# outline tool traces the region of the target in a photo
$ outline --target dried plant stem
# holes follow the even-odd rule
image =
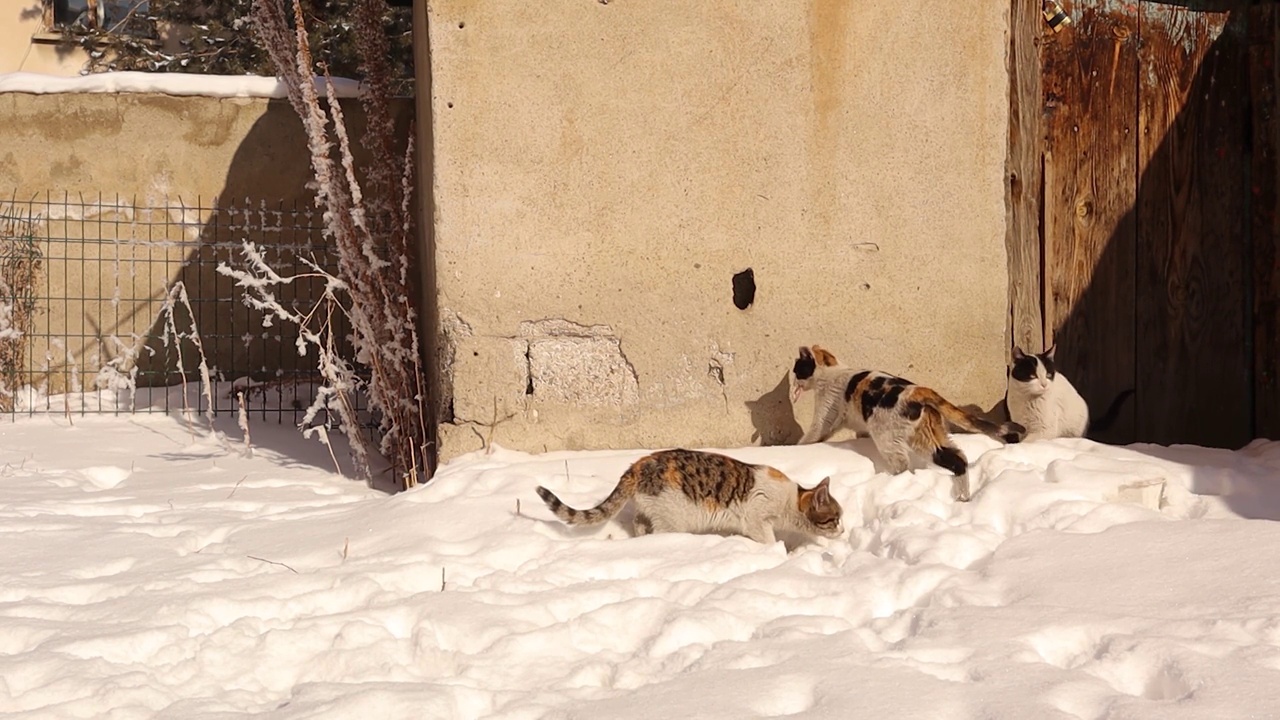
[[[358,473],[372,483],[371,458],[373,451],[360,431],[351,398],[353,392],[364,389],[381,438],[377,448],[401,474],[401,487],[413,487],[424,472],[429,478],[434,471],[425,377],[416,329],[417,315],[408,299],[416,295],[411,281],[414,256],[412,198],[413,137],[400,141],[390,110],[391,71],[387,60],[389,43],[382,26],[383,0],[358,0],[352,24],[367,91],[361,97],[368,125],[360,143],[372,157],[361,181],[341,104],[326,70],[323,99],[317,89],[301,4],[294,0],[292,29],[282,0],[254,0],[252,17],[255,36],[271,58],[306,135],[315,182],[316,205],[324,210],[324,233],[338,251],[338,273],[327,277],[326,322],[304,333],[303,344],[318,349],[320,373],[326,382],[308,415],[321,408],[336,412],[352,442]],[[273,310],[273,317],[308,326],[316,310],[302,317],[281,309],[267,288],[296,279],[279,277],[245,246],[250,272],[238,276],[251,302]],[[354,359],[339,358],[334,350],[331,318],[335,305],[350,321]],[[353,367],[353,362],[368,370],[366,381]]]

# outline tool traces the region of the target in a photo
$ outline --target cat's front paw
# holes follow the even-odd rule
[[[1022,442],[1026,437],[1028,433],[1027,428],[1016,422],[1010,421],[1003,424],[1001,428],[1001,440],[1007,444],[1014,444]]]

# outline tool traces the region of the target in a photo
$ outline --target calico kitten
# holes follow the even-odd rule
[[[1043,353],[1027,355],[1016,345],[1013,352],[1013,362],[1008,372],[1007,405],[1011,419],[1027,427],[1026,441],[1052,438],[1083,437],[1090,431],[1098,432],[1105,431],[1114,422],[1125,399],[1135,391],[1131,389],[1121,392],[1113,401],[1105,414],[1097,420],[1090,420],[1088,404],[1066,377],[1057,371],[1054,359],[1055,345]]]
[[[751,465],[720,454],[672,448],[647,455],[631,465],[609,496],[598,506],[583,511],[569,507],[543,486],[537,487],[538,494],[558,518],[571,525],[589,525],[601,523],[616,515],[629,499],[635,499],[634,535],[638,536],[662,532],[717,533],[740,534],[767,545],[775,542],[775,529],[792,530],[833,539],[842,533],[842,507],[829,493],[829,477],[811,489],[802,488],[776,469],[762,465]]]
[[[869,436],[883,457],[889,472],[895,474],[907,471],[913,453],[926,457],[955,475],[955,498],[967,502],[971,494],[967,476],[968,461],[947,435],[948,426],[984,434],[1006,443],[1019,443],[1026,429],[1014,422],[998,425],[955,406],[931,389],[882,372],[856,369],[841,365],[831,353],[816,345],[801,348],[792,370],[795,381],[793,400],[808,389],[816,392],[813,421],[798,444],[821,442],[843,424]]]

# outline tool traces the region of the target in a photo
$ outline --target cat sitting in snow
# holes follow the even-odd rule
[[[1024,441],[1059,438],[1083,437],[1091,430],[1097,432],[1105,431],[1114,422],[1125,399],[1135,391],[1130,389],[1118,394],[1102,418],[1090,421],[1088,404],[1065,376],[1057,371],[1054,361],[1055,345],[1043,353],[1027,355],[1016,345],[1013,352],[1013,363],[1008,372],[1007,406],[1011,420],[1025,426],[1028,431]]]
[[[628,501],[634,499],[636,506],[633,528],[636,536],[664,532],[739,534],[762,543],[773,544],[777,529],[833,538],[842,534],[842,507],[829,493],[829,477],[810,490],[803,488],[772,467],[748,464],[720,454],[680,449],[653,452],[632,464],[606,499],[596,507],[582,511],[566,505],[547,488],[539,486],[536,491],[554,514],[569,525],[599,525],[617,514]]]

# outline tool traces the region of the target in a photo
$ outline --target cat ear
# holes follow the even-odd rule
[[[799,357],[803,359],[811,359],[813,355],[809,347],[805,346],[800,346],[799,351]]]
[[[1013,350],[1013,354],[1012,356],[1014,360],[1020,360],[1025,358],[1026,356],[1019,346],[1015,345]]]
[[[819,365],[826,367],[831,367],[836,365],[837,361],[833,354],[817,345],[813,345],[812,350],[813,354]]]
[[[1051,360],[1055,359],[1054,355],[1056,351],[1056,344],[1049,346],[1042,355],[1046,357]]]
[[[829,500],[829,488],[830,478],[826,477],[813,489],[814,495],[814,502],[820,504],[826,504]]]

